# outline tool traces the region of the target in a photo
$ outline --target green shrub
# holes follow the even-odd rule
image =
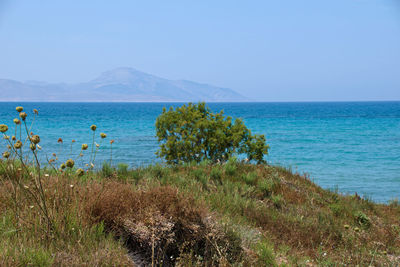
[[[282,208],[283,204],[284,204],[284,200],[282,196],[280,195],[275,195],[271,197],[271,199],[275,207],[278,209]]]
[[[168,111],[164,108],[162,114],[156,119],[156,134],[160,143],[160,148],[156,153],[159,157],[163,158],[170,164],[174,164],[194,161],[198,163],[204,160],[208,160],[212,162],[225,161],[235,154],[246,154],[249,161],[253,160],[258,163],[265,163],[264,157],[268,152],[268,146],[265,142],[265,135],[252,135],[250,130],[246,127],[241,119],[237,119],[233,122],[231,117],[226,117],[222,111],[219,113],[212,113],[205,103],[194,104],[190,103],[174,109],[171,107]]]
[[[267,266],[265,267],[277,266],[275,259],[274,252],[272,246],[264,240],[263,240],[257,245],[256,250],[256,251],[258,255],[258,266]]]
[[[104,162],[102,166],[102,168],[101,172],[103,177],[109,177],[113,176],[114,172],[114,168],[110,167],[112,166],[106,162]]]
[[[263,193],[264,197],[268,197],[272,195],[275,185],[274,181],[270,179],[262,179],[260,180],[259,180],[257,185],[260,191]]]
[[[369,228],[371,224],[370,218],[367,215],[360,211],[359,211],[354,214],[355,219],[356,223],[358,223],[361,227],[365,228]]]
[[[254,185],[257,179],[257,177],[258,177],[256,172],[250,172],[248,173],[243,175],[243,180],[244,180],[246,184],[253,185]]]
[[[220,182],[222,178],[222,174],[221,170],[217,167],[216,167],[212,168],[212,169],[210,173],[210,176],[212,180]]]
[[[119,163],[117,166],[117,171],[118,175],[122,176],[126,176],[128,175],[128,171],[129,165],[128,165],[124,163]]]

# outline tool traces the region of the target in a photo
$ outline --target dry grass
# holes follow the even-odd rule
[[[45,197],[57,227],[50,240],[42,230],[40,212],[30,203],[21,203],[21,217],[15,217],[9,182],[0,184],[0,266],[120,266],[133,265],[128,253],[148,263],[182,266],[270,266],[284,264],[291,266],[396,266],[400,265],[400,205],[395,202],[389,205],[377,204],[354,195],[345,196],[321,189],[304,176],[296,174],[282,168],[263,165],[257,166],[232,162],[225,165],[201,164],[171,167],[156,166],[126,171],[110,169],[105,172],[97,172],[78,177],[74,174],[56,174],[44,179]]]

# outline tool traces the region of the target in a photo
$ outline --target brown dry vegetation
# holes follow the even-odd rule
[[[43,181],[50,213],[56,224],[55,231],[49,239],[39,227],[41,223],[38,209],[30,203],[20,203],[22,208],[18,222],[14,213],[9,184],[5,182],[0,185],[0,266],[119,266],[134,265],[132,258],[156,265],[201,266],[271,266],[275,265],[298,266],[400,266],[400,206],[397,202],[387,205],[374,203],[353,195],[345,196],[322,189],[310,181],[306,176],[295,174],[283,168],[264,165],[253,165],[231,161],[223,165],[211,165],[206,162],[198,164],[170,167],[157,165],[133,170],[107,168],[78,177],[74,174],[52,174]]]

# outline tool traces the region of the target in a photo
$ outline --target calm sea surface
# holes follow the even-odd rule
[[[222,109],[229,115],[242,118],[253,133],[262,133],[266,135],[270,150],[267,160],[271,163],[286,166],[298,171],[308,173],[313,180],[323,187],[331,189],[338,188],[340,192],[347,193],[355,192],[381,202],[400,197],[400,102],[352,102],[324,103],[210,103],[209,105],[214,112]],[[157,149],[154,124],[163,107],[176,106],[181,104],[160,103],[2,103],[0,105],[0,123],[12,124],[12,119],[17,116],[15,105],[23,105],[31,117],[31,110],[36,107],[40,115],[35,122],[34,131],[41,135],[43,151],[50,156],[54,151],[68,157],[71,149],[71,139],[76,140],[72,148],[74,156],[78,154],[82,143],[91,143],[90,124],[98,125],[98,133],[105,132],[109,135],[102,145],[96,161],[100,163],[110,158],[110,139],[116,139],[113,148],[113,162],[124,162],[134,166],[138,166],[153,163],[158,161],[154,154]],[[64,141],[64,145],[56,144],[60,136]],[[0,144],[3,151],[4,140]]]

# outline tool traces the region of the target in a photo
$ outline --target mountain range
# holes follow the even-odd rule
[[[237,102],[248,101],[247,98],[230,89],[184,80],[170,80],[162,78],[133,69],[124,67],[111,70],[103,73],[95,79],[88,82],[74,84],[60,83],[52,83],[32,81],[22,82],[6,79],[0,79],[0,101],[17,101],[56,102],[175,102],[201,101],[216,102]]]

